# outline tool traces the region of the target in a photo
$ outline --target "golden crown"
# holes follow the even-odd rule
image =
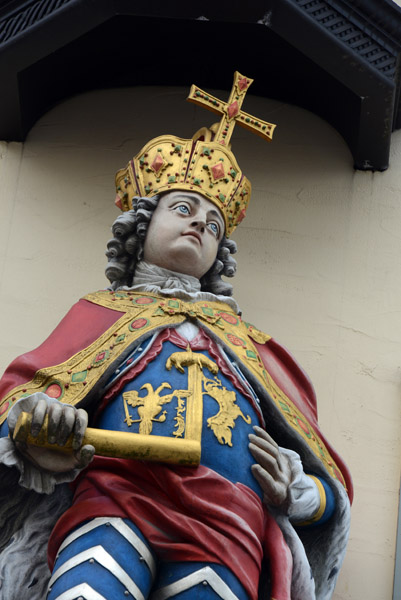
[[[203,127],[190,139],[182,139],[172,135],[163,135],[149,141],[137,155],[128,163],[127,167],[116,173],[117,206],[124,211],[132,209],[132,201],[135,196],[149,196],[177,189],[198,192],[216,205],[224,216],[227,238],[243,219],[250,199],[251,191],[250,181],[244,176],[231,150],[230,139],[234,128],[237,123],[271,142],[275,125],[256,118],[242,111],[241,107],[246,93],[253,80],[235,72],[233,87],[227,104],[196,87],[192,86],[187,100],[205,107],[221,116],[221,121],[210,128]]]

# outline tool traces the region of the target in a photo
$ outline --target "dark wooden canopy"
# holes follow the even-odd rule
[[[401,127],[400,92],[401,10],[392,0],[254,0],[250,2],[182,0],[171,2],[156,0],[0,0],[0,140],[24,140],[29,130],[39,117],[62,99],[91,89],[151,84],[168,85],[188,85],[194,82],[204,88],[231,88],[233,71],[238,70],[255,79],[251,93],[295,104],[319,114],[337,129],[350,147],[356,168],[366,170],[383,170],[388,167],[391,132]]]

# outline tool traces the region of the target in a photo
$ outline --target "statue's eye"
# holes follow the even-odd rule
[[[208,224],[208,228],[218,237],[220,230],[219,226],[215,222],[211,222],[209,223]]]
[[[176,209],[183,214],[190,214],[190,212],[189,207],[185,204],[181,204],[177,206]]]

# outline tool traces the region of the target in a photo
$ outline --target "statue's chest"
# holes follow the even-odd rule
[[[243,483],[260,495],[260,490],[249,469],[254,461],[248,449],[248,437],[254,425],[260,425],[260,419],[251,399],[243,392],[244,388],[226,365],[207,349],[194,351],[177,346],[169,340],[151,349],[152,359],[148,355],[143,360],[143,369],[139,362],[132,371],[132,379],[128,370],[125,375],[124,380],[98,419],[97,428],[130,432],[149,436],[150,446],[155,436],[162,436],[173,449],[179,440],[197,440],[201,442],[201,463],[233,481]]]

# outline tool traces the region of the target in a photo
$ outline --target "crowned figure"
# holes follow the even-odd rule
[[[229,238],[246,213],[252,189],[236,160],[229,141],[236,123],[271,141],[274,126],[242,111],[242,103],[252,80],[236,72],[227,104],[193,85],[188,98],[220,115],[220,123],[198,131],[191,140],[165,134],[148,142],[116,176],[117,206],[123,211],[112,226],[113,238],[107,245],[109,288],[81,298],[42,345],[12,362],[0,382],[0,474],[4,481],[0,515],[4,528],[0,536],[2,596],[8,600],[114,600],[119,599],[328,600],[332,595],[347,543],[352,485],[347,468],[321,432],[317,420],[316,400],[312,385],[293,357],[276,341],[243,319],[229,284],[221,278],[234,276],[236,243]]]

